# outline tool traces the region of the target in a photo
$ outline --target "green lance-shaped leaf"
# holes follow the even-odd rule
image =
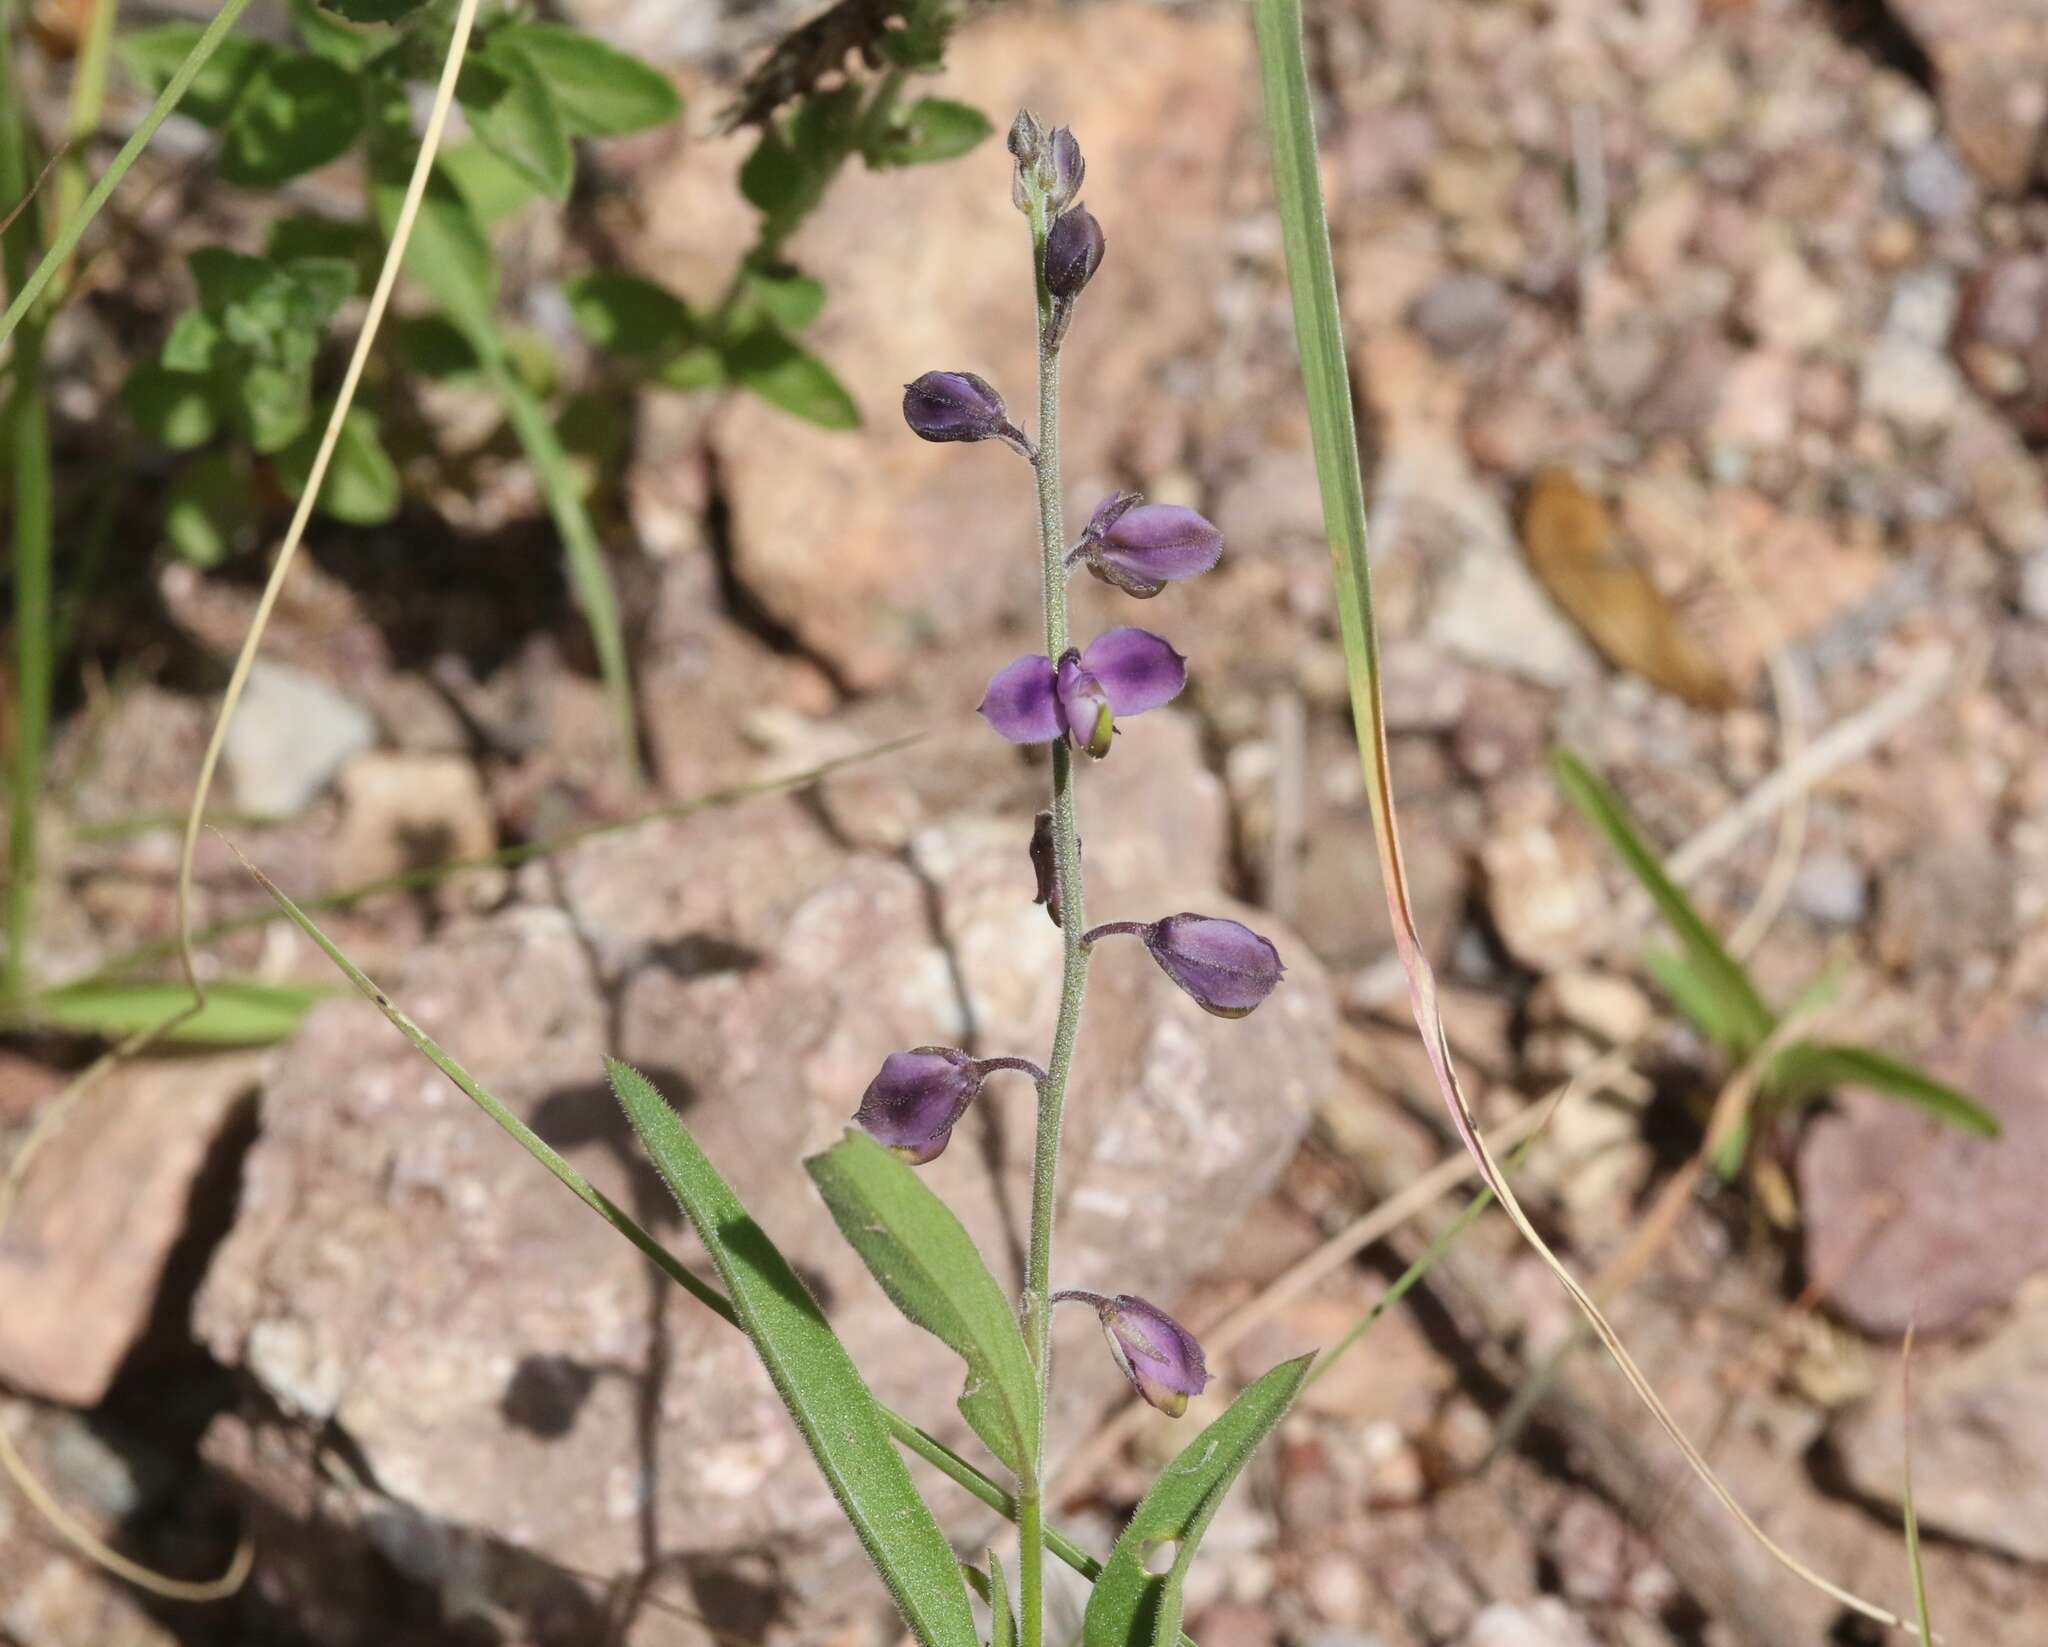
[[[1938,1119],[1986,1139],[2000,1133],[1998,1119],[1973,1100],[1918,1067],[1864,1046],[1803,1041],[1786,1046],[1771,1062],[1762,1084],[1772,1097],[1785,1104],[1802,1104],[1831,1089],[1847,1086],[1862,1087],[1916,1106]]]
[[[491,35],[492,50],[505,49],[525,57],[546,83],[566,127],[572,135],[592,137],[621,136],[658,126],[682,113],[683,99],[666,77],[647,64],[575,28],[547,23],[522,23],[501,28]]]
[[[1553,753],[1553,768],[1564,795],[1606,839],[1646,891],[1682,945],[1699,988],[1715,997],[1714,1017],[1730,1026],[1730,1050],[1744,1058],[1764,1043],[1775,1026],[1774,1017],[1740,964],[1731,956],[1677,884],[1667,875],[1657,854],[1644,839],[1617,794],[1570,751],[1558,750]]]
[[[37,1026],[117,1038],[163,1023],[193,998],[185,983],[94,981],[43,992],[22,1006],[21,1020]],[[208,983],[203,1010],[178,1022],[167,1038],[182,1043],[212,1045],[265,1045],[282,1040],[294,1032],[310,1008],[329,993],[325,989],[227,980]]]
[[[364,103],[356,78],[335,63],[310,53],[278,56],[261,67],[236,100],[225,128],[219,170],[224,180],[249,187],[275,186],[334,160],[347,151],[364,130]]]
[[[968,153],[993,131],[985,114],[969,105],[941,98],[923,98],[898,113],[896,119],[864,146],[864,158],[871,168],[900,167],[948,160]]]
[[[658,1091],[640,1073],[613,1059],[608,1065],[610,1080],[643,1145],[703,1241],[726,1287],[728,1299],[843,1509],[917,1640],[927,1647],[978,1647],[968,1596],[954,1557],[890,1439],[889,1430],[867,1386],[799,1277],[743,1207]]]
[[[562,116],[544,79],[526,56],[501,48],[495,39],[464,61],[455,93],[481,142],[551,200],[566,201],[574,178],[574,154]]]
[[[577,326],[595,346],[628,358],[663,358],[674,354],[695,340],[696,327],[688,307],[678,296],[657,283],[634,275],[600,270],[569,281],[565,290]]]
[[[405,269],[425,287],[443,311],[479,352],[499,352],[493,317],[499,289],[499,274],[484,230],[455,186],[437,170],[425,192],[405,257]],[[373,191],[378,217],[387,238],[391,232],[403,198],[404,183],[380,177]]]
[[[893,1301],[912,1322],[935,1335],[966,1362],[969,1376],[958,1406],[971,1427],[1001,1462],[1025,1479],[1034,1473],[1038,1449],[1036,1387],[1032,1367],[1012,1308],[958,1218],[910,1167],[864,1134],[851,1131],[841,1143],[805,1162],[840,1230]]]
[[[1169,1647],[1178,1639],[1182,1588],[1197,1547],[1228,1491],[1256,1449],[1286,1412],[1309,1373],[1313,1355],[1280,1364],[1256,1381],[1165,1468],[1139,1506],[1097,1580],[1084,1616],[1084,1647]],[[1170,1571],[1162,1577],[1146,1573],[1147,1549],[1169,1539],[1178,1545]]]
[[[860,413],[851,395],[827,366],[771,324],[761,324],[728,345],[723,356],[730,379],[785,412],[828,429],[851,429],[860,426]]]

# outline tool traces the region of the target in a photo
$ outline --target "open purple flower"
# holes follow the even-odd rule
[[[1043,1070],[1018,1058],[976,1059],[958,1049],[930,1046],[890,1054],[866,1090],[854,1119],[872,1138],[914,1166],[928,1163],[944,1151],[954,1128],[992,1071],[1015,1068],[1043,1081]]]
[[[1108,752],[1116,717],[1138,714],[1171,701],[1186,684],[1186,659],[1162,638],[1134,627],[1106,630],[1084,650],[1069,649],[1056,664],[1042,654],[1018,659],[992,678],[979,710],[999,734],[1013,743],[1041,743],[1067,736],[1075,748],[1099,759]]]
[[[1196,576],[1216,566],[1224,546],[1221,532],[1195,510],[1174,504],[1142,504],[1135,493],[1116,493],[1099,504],[1079,545],[1069,557],[1069,565],[1078,559],[1094,575],[1135,598],[1146,599],[1157,595],[1168,582]]]
[[[1053,1293],[1052,1302],[1079,1301],[1095,1307],[1116,1361],[1137,1392],[1149,1403],[1173,1418],[1184,1415],[1191,1397],[1201,1394],[1210,1378],[1199,1342],[1161,1309],[1133,1295],[1108,1296],[1075,1290]]]
[[[1259,1005],[1283,979],[1285,968],[1273,943],[1234,920],[1183,912],[1151,923],[1111,921],[1084,934],[1087,943],[1112,935],[1136,935],[1169,978],[1208,1012],[1226,1018],[1242,1018]]]
[[[975,442],[993,438],[1000,439],[1028,457],[1032,455],[1028,440],[1009,419],[1001,395],[976,373],[931,370],[904,387],[903,408],[907,425],[922,439],[933,442]]]

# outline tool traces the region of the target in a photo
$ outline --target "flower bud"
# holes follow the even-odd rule
[[[890,1054],[865,1091],[854,1121],[884,1146],[912,1165],[921,1165],[937,1157],[949,1143],[951,1131],[978,1092],[987,1073],[980,1063],[964,1052],[944,1047],[922,1047]]]
[[[1085,206],[1077,205],[1061,213],[1048,232],[1045,249],[1045,277],[1048,290],[1057,302],[1070,303],[1090,281],[1101,262],[1106,248],[1104,233],[1093,215]]]
[[[1035,818],[1029,851],[1037,888],[1033,902],[1045,906],[1052,923],[1056,928],[1061,926],[1060,901],[1057,877],[1053,813],[1042,810]]]
[[[1085,171],[1085,161],[1078,143],[1069,127],[1059,126],[1052,130],[1039,152],[1038,176],[1046,194],[1046,210],[1056,219],[1078,195]]]
[[[1131,1295],[1104,1296],[1088,1292],[1068,1291],[1053,1294],[1053,1302],[1072,1300],[1088,1303],[1097,1311],[1116,1363],[1143,1399],[1172,1418],[1184,1415],[1191,1397],[1201,1394],[1209,1379],[1200,1343],[1172,1318],[1149,1302]]]
[[[1221,532],[1196,511],[1178,505],[1140,504],[1135,494],[1119,493],[1104,500],[1091,520],[1078,555],[1093,575],[1134,597],[1144,599],[1157,595],[1168,582],[1195,576],[1214,567],[1224,546]]]
[[[1139,932],[1150,954],[1169,978],[1208,1012],[1226,1018],[1242,1018],[1260,1004],[1281,980],[1285,970],[1273,943],[1234,920],[1183,913],[1160,919]]]
[[[970,372],[929,371],[905,387],[902,407],[907,424],[920,438],[933,442],[973,442],[997,437],[1028,453],[1022,433],[1009,422],[1002,398],[985,380]]]
[[[1045,142],[1043,129],[1035,116],[1027,109],[1018,113],[1008,134],[1006,147],[1016,162],[1013,172],[1013,203],[1020,212],[1030,213],[1031,204],[1026,185],[1027,170],[1035,182],[1037,161]]]

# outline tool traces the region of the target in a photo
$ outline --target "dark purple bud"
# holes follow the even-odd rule
[[[923,1047],[890,1054],[865,1091],[854,1121],[880,1143],[913,1165],[921,1165],[937,1157],[946,1148],[952,1129],[980,1089],[985,1073],[976,1060],[960,1050],[940,1047]]]
[[[1115,727],[1111,699],[1100,680],[1082,666],[1080,652],[1070,649],[1061,657],[1056,674],[1055,689],[1060,719],[1074,748],[1100,760],[1109,752]]]
[[[1222,533],[1196,511],[1178,505],[1148,504],[1139,507],[1131,494],[1119,494],[1100,505],[1077,554],[1095,576],[1137,598],[1152,598],[1169,582],[1196,576],[1212,568],[1220,558],[1223,542]]]
[[[1069,127],[1060,126],[1052,129],[1040,151],[1039,178],[1045,189],[1047,211],[1057,217],[1078,196],[1085,170],[1085,161],[1078,143]]]
[[[1077,205],[1063,212],[1052,224],[1045,246],[1045,277],[1048,290],[1057,301],[1070,304],[1092,278],[1102,260],[1107,245],[1101,226],[1085,206]]]
[[[969,372],[929,371],[905,387],[902,410],[912,432],[930,442],[973,442],[994,438],[1002,439],[1028,455],[1028,442],[1008,419],[1002,398],[983,378]]]
[[[1000,735],[1017,744],[1049,742],[1065,734],[1077,749],[1106,754],[1114,717],[1135,715],[1170,701],[1186,685],[1185,659],[1160,637],[1133,627],[1106,631],[1082,651],[1064,654],[1058,669],[1042,654],[1017,659],[993,678],[978,709]]]
[[[1139,931],[1154,960],[1178,986],[1210,1013],[1227,1018],[1244,1017],[1262,1002],[1280,981],[1285,970],[1274,944],[1234,920],[1184,913],[1162,919]]]
[[[954,1127],[991,1073],[1000,1069],[1016,1069],[1042,1082],[1045,1072],[1025,1059],[1005,1057],[976,1060],[961,1050],[941,1047],[922,1047],[890,1054],[864,1094],[854,1119],[872,1138],[912,1165],[924,1165],[944,1151]]]
[[[1134,1295],[1105,1296],[1088,1292],[1068,1291],[1055,1293],[1052,1301],[1083,1301],[1096,1309],[1115,1360],[1138,1393],[1150,1404],[1173,1418],[1183,1416],[1191,1398],[1202,1393],[1209,1379],[1200,1342],[1161,1309]]]
[[[1061,925],[1060,902],[1057,880],[1053,814],[1049,811],[1042,811],[1036,815],[1029,851],[1036,882],[1034,902],[1045,906],[1055,928]]]

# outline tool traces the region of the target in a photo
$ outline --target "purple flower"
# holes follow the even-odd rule
[[[904,387],[903,408],[907,424],[920,438],[933,442],[974,442],[998,437],[1029,457],[1030,443],[1008,419],[1002,398],[985,380],[970,372],[929,371]]]
[[[1080,560],[1095,576],[1138,599],[1156,597],[1166,583],[1199,575],[1215,566],[1224,546],[1221,532],[1196,511],[1178,505],[1141,504],[1137,494],[1117,493],[1103,500],[1097,508],[1082,541],[1068,561]]]
[[[1029,853],[1036,881],[1035,903],[1044,905],[1055,928],[1061,925],[1059,890],[1057,882],[1053,813],[1042,810],[1035,818]]]
[[[1048,230],[1045,248],[1045,277],[1048,290],[1056,301],[1070,304],[1092,278],[1104,256],[1106,240],[1098,220],[1081,204],[1062,212]]]
[[[1173,1418],[1184,1415],[1191,1397],[1201,1394],[1209,1379],[1200,1343],[1161,1309],[1131,1294],[1111,1297],[1084,1291],[1054,1292],[1052,1302],[1079,1301],[1095,1307],[1117,1364],[1144,1400]]]
[[[866,1090],[854,1119],[871,1137],[914,1166],[934,1160],[947,1146],[952,1130],[993,1070],[1017,1068],[1043,1080],[1043,1072],[1022,1058],[976,1059],[957,1049],[929,1046],[890,1054]]]
[[[1075,748],[1098,758],[1108,753],[1116,716],[1131,716],[1170,702],[1186,684],[1186,660],[1160,637],[1134,627],[1104,631],[1084,651],[1068,650],[1056,665],[1042,654],[1018,659],[994,676],[978,709],[1001,736],[1015,743],[1041,743],[1067,736]]]
[[[1286,970],[1273,943],[1234,920],[1182,912],[1151,923],[1113,922],[1092,929],[1083,936],[1089,944],[1112,934],[1140,936],[1151,956],[1172,981],[1210,1013],[1227,1018],[1242,1018],[1259,1005],[1279,983]]]

